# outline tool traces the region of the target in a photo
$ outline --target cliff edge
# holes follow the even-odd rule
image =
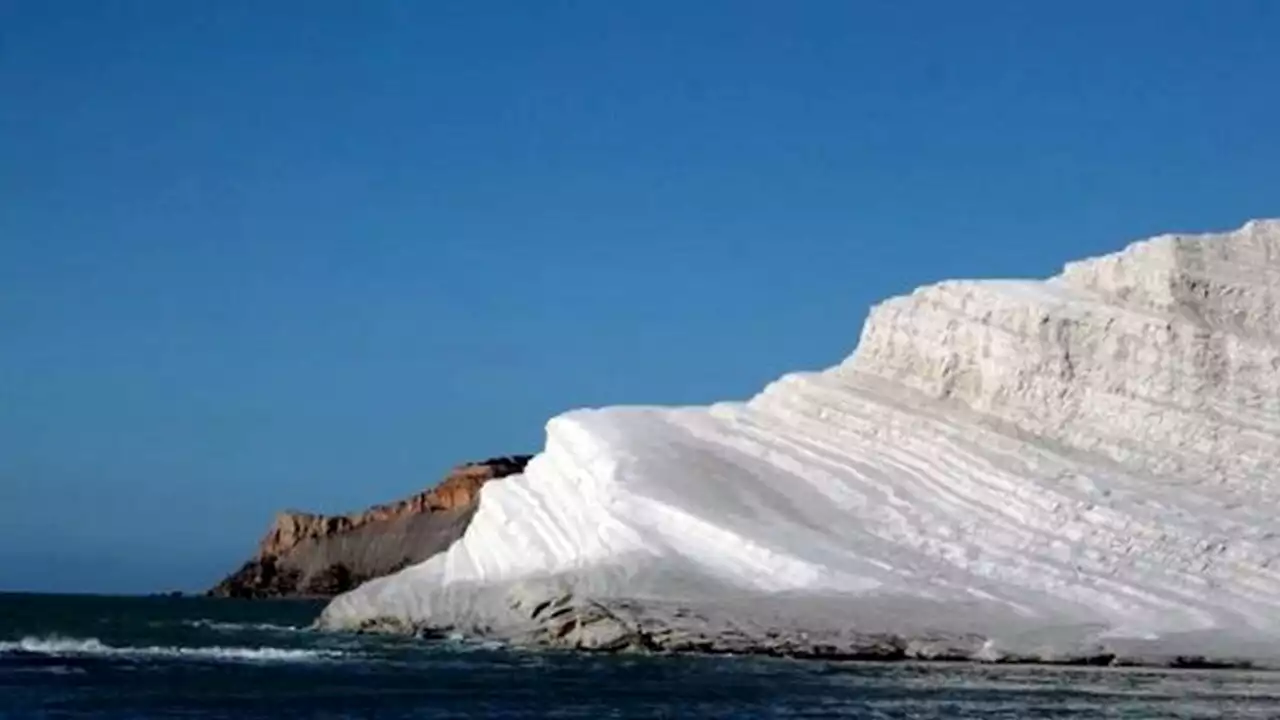
[[[422,561],[448,548],[464,531],[477,507],[480,488],[487,482],[522,472],[531,456],[498,457],[453,468],[441,483],[407,498],[346,515],[327,515],[290,511],[280,512],[259,544],[256,554],[243,565],[207,592],[209,596],[238,598],[329,597],[351,589],[366,581]]]

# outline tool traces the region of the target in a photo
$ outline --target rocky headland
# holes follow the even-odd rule
[[[1280,664],[1280,389],[1280,220],[1257,220],[1223,233],[1164,235],[1132,243],[1117,253],[1067,264],[1059,275],[1042,280],[944,281],[873,307],[854,353],[826,371],[789,373],[746,401],[677,408],[634,406],[570,411],[548,421],[546,447],[537,456],[463,468],[457,494],[433,492],[350,516],[281,515],[253,560],[214,591],[232,596],[334,595],[315,625],[322,629],[466,636],[581,650],[758,654],[840,659],[949,659],[1192,666]]]
[[[581,649],[757,653],[802,656],[1207,664],[1280,660],[1280,405],[1280,220],[1258,220],[1226,233],[1160,235],[1108,255],[1069,263],[1058,276],[1042,280],[945,280],[873,307],[854,353],[826,371],[786,374],[747,401],[699,407],[621,407],[571,411],[548,421],[546,447],[520,472],[490,486],[460,537],[444,551],[334,597],[317,622],[319,628],[466,635]]]
[[[240,598],[330,597],[354,588],[367,580],[388,574],[428,558],[448,548],[462,534],[477,507],[480,489],[487,482],[521,472],[531,457],[520,455],[494,458],[457,466],[437,485],[401,500],[342,515],[327,515],[290,511],[280,512],[261,541],[254,556],[208,592],[210,596]]]

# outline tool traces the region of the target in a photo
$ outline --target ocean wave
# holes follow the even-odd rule
[[[39,637],[29,636],[17,641],[0,641],[0,655],[36,655],[58,657],[111,657],[131,659],[180,659],[253,662],[301,662],[331,660],[347,657],[348,653],[335,650],[264,647],[245,647],[119,646],[108,645],[95,638],[80,638],[53,636]]]
[[[190,627],[229,633],[251,631],[285,633],[293,633],[304,632],[308,628],[289,625],[279,625],[268,623],[244,623],[217,621],[206,619],[198,619],[194,620],[184,620],[179,624]]]

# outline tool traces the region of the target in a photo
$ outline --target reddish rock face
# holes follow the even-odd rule
[[[399,501],[375,506],[360,512],[334,516],[297,512],[280,512],[259,544],[258,552],[246,564],[209,591],[209,595],[225,597],[325,597],[344,592],[363,582],[421,561],[443,550],[464,531],[477,504],[481,487],[487,482],[522,472],[531,456],[509,456],[462,465],[451,471],[439,485]]]

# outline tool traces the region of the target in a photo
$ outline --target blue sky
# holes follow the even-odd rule
[[[831,365],[852,350],[869,304],[939,278],[1050,275],[1063,263],[1158,231],[1233,228],[1250,217],[1280,215],[1279,56],[1280,5],[1263,0],[1126,2],[434,2],[44,2],[0,3],[0,588],[128,592],[207,586],[247,556],[276,509],[348,510],[415,491],[463,460],[538,449],[547,417],[571,407],[623,403],[696,403],[747,396],[783,371]]]

